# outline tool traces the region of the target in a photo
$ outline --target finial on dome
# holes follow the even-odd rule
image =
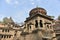
[[[36,7],[37,8],[39,8],[38,4]]]

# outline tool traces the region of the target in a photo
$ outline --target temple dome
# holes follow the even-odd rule
[[[31,16],[38,13],[45,15],[47,14],[46,10],[45,9],[40,7],[35,7],[37,8],[32,9],[29,14]]]

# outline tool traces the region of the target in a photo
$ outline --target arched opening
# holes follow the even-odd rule
[[[60,40],[60,36],[57,36],[57,40]]]
[[[31,25],[30,28],[31,30]]]
[[[49,25],[47,25],[47,28],[49,28]]]
[[[35,28],[38,28],[38,22],[39,21],[35,20]]]
[[[29,24],[27,24],[27,29],[29,32]]]
[[[42,40],[49,40],[46,38],[42,38]]]
[[[43,27],[43,24],[41,19],[40,22],[40,27]]]

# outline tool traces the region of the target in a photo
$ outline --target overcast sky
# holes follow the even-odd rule
[[[59,17],[57,16],[60,15],[60,0],[0,0],[0,20],[2,20],[2,18],[6,17],[10,17],[11,16],[15,22],[23,22],[26,18],[27,17],[29,16],[29,11],[37,6],[44,8],[47,12],[48,15],[55,16],[55,18]]]

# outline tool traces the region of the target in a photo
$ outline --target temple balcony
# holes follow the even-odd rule
[[[44,31],[46,29],[42,28],[34,28],[36,29],[32,30],[32,33],[37,33],[39,31]]]
[[[53,32],[55,31],[52,29],[47,29],[48,31]]]
[[[51,39],[53,36],[54,35],[50,35],[46,34],[48,35],[43,35],[43,38]]]
[[[21,35],[25,36],[26,35],[30,33],[28,32],[21,32]]]

